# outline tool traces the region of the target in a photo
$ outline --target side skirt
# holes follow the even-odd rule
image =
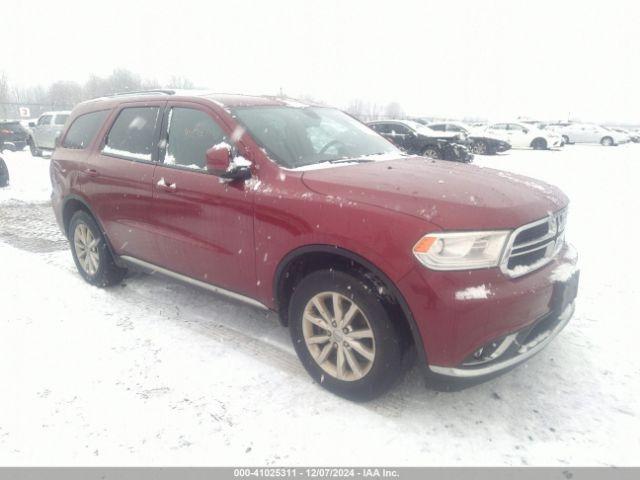
[[[207,290],[243,303],[245,303],[264,310],[270,310],[267,306],[260,302],[252,298],[200,281],[184,275],[147,262],[134,257],[126,256],[120,256],[119,259],[127,263],[141,268],[152,273],[157,272],[161,274],[178,280]]]

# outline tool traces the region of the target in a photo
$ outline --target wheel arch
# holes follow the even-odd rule
[[[83,210],[92,217],[100,229],[101,232],[106,240],[106,244],[115,262],[119,264],[120,262],[117,255],[113,249],[107,234],[102,224],[99,219],[94,213],[86,200],[78,195],[72,194],[64,198],[62,209],[62,223],[65,235],[69,238],[69,227],[71,219],[77,210]]]
[[[414,317],[408,304],[400,291],[393,282],[383,271],[370,261],[358,254],[346,249],[332,245],[315,244],[300,247],[288,253],[280,262],[274,274],[273,289],[273,294],[280,321],[284,327],[288,324],[288,303],[297,281],[312,272],[329,267],[336,268],[347,273],[356,273],[375,286],[382,287],[382,291],[378,288],[377,290],[385,300],[394,299],[398,312],[402,317],[402,323],[410,337],[409,339],[415,349],[417,359],[421,367],[427,368],[427,353]],[[375,285],[377,280],[382,285]]]

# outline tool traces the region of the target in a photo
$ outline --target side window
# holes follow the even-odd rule
[[[446,129],[448,131],[456,132],[460,132],[461,130],[461,128],[456,125],[451,124],[447,124]]]
[[[397,124],[393,124],[391,127],[392,133],[394,133],[397,135],[406,135],[410,133],[410,130],[406,127],[402,125]]]
[[[446,129],[446,125],[444,124],[438,124],[434,125],[429,125],[429,128],[433,129],[431,130],[441,131],[445,131]]]
[[[50,124],[53,117],[52,115],[44,115],[40,117],[37,124],[39,126],[48,125]]]
[[[93,139],[106,118],[109,112],[108,110],[104,110],[85,114],[80,116],[74,120],[67,133],[62,143],[62,148],[79,149],[85,149]]]
[[[60,114],[56,115],[54,122],[55,125],[64,125],[66,122],[69,116],[68,114]]]
[[[521,126],[516,124],[509,124],[509,128],[508,129],[512,131],[518,131],[523,132],[524,130],[525,129]]]
[[[495,124],[491,126],[491,128],[499,130],[505,130],[507,129],[507,125],[505,124]]]
[[[382,133],[389,133],[390,131],[390,126],[387,124],[374,124],[373,127],[377,132]]]
[[[208,114],[199,110],[188,108],[172,107],[169,114],[166,151],[164,163],[168,165],[173,165],[191,169],[204,170],[206,166],[206,151],[213,146],[226,141],[228,142],[224,132],[220,127]]]
[[[159,116],[160,107],[129,107],[122,110],[109,131],[102,153],[128,158],[151,161],[152,157],[155,130]]]

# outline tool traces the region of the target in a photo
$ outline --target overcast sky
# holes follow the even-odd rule
[[[156,0],[152,2],[30,0],[3,2],[2,37],[7,38],[0,53],[0,67],[13,83],[30,85],[64,79],[82,82],[92,73],[106,75],[119,66],[164,83],[172,74],[188,77],[197,85],[225,92],[276,94],[280,88],[291,97],[306,93],[343,108],[354,97],[379,103],[398,101],[408,113],[457,117],[469,115],[500,119],[521,115],[547,119],[573,117],[592,120],[640,123],[640,1],[630,1],[430,1],[242,1],[218,1]]]

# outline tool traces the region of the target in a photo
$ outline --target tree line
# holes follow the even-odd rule
[[[90,99],[122,92],[163,88],[170,88],[183,89],[194,88],[193,82],[187,78],[180,76],[172,76],[166,85],[162,85],[156,80],[143,78],[127,69],[120,68],[105,76],[92,75],[83,83],[72,81],[56,81],[47,86],[43,85],[29,86],[12,85],[5,72],[0,72],[0,118],[19,118],[19,107],[28,107],[32,117],[36,117],[44,111],[70,109],[78,103]]]

